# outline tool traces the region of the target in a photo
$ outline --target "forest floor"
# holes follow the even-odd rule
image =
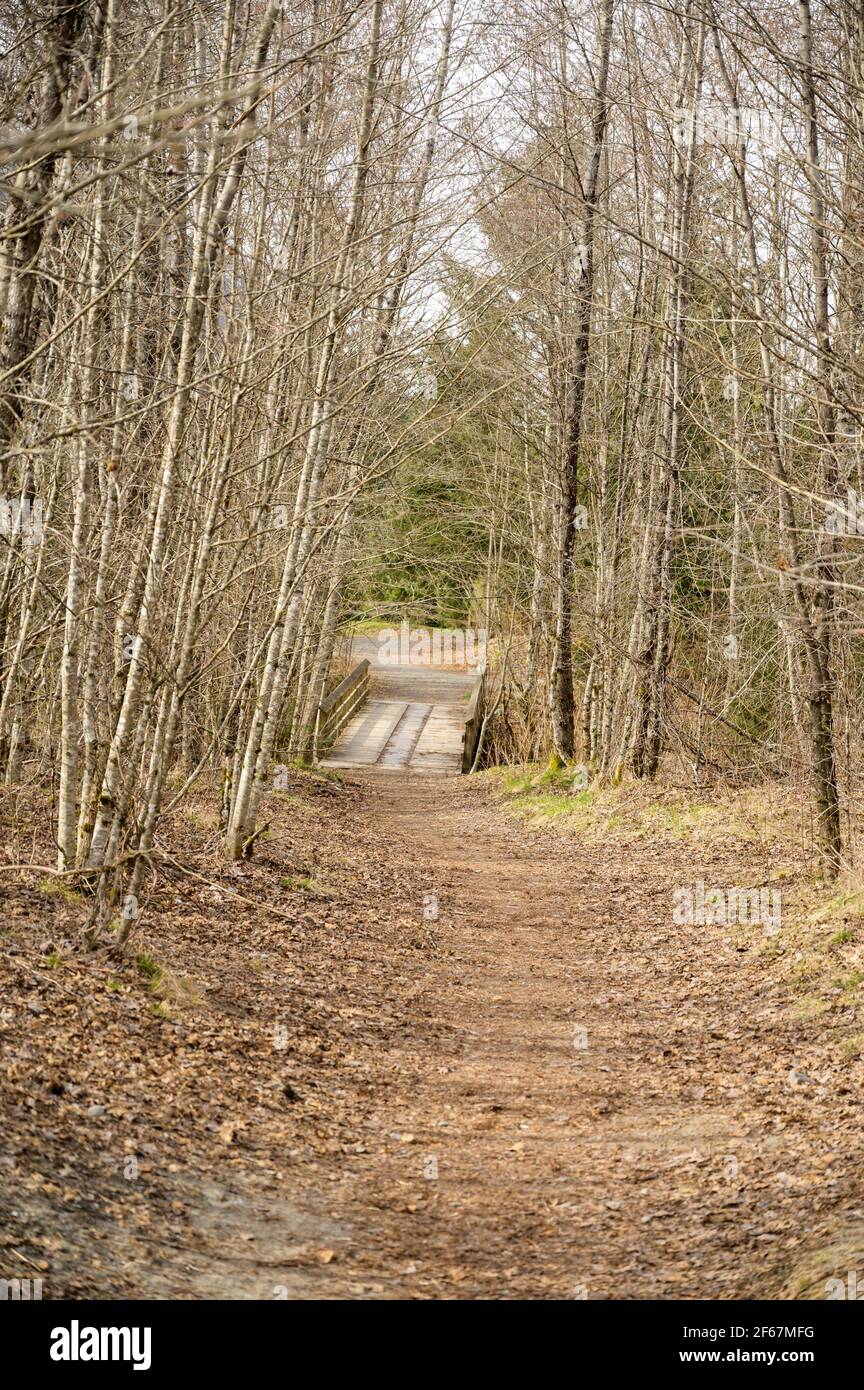
[[[163,830],[161,858],[131,959],[121,962],[76,948],[82,903],[46,873],[0,875],[2,1154],[0,1158],[0,1277],[42,1278],[44,1298],[724,1299],[826,1297],[825,1280],[864,1270],[864,1032],[858,996],[864,928],[860,893],[824,895],[779,820],[754,832],[751,812],[618,788],[616,808],[499,777],[427,778],[390,774],[300,774],[268,806],[270,828],[251,861],[232,872],[219,857],[213,795],[196,794]],[[761,926],[676,924],[672,910],[677,885],[762,885],[771,878],[793,903],[778,935]],[[11,791],[0,809],[7,861],[50,864],[50,809]]]

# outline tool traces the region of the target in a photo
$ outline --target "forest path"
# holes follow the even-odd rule
[[[860,1067],[846,1059],[823,1019],[801,1010],[755,929],[675,924],[671,909],[676,885],[748,882],[753,850],[731,833],[693,843],[664,833],[627,843],[587,840],[508,815],[489,778],[412,776],[380,767],[340,778],[297,773],[290,792],[270,800],[271,833],[238,876],[212,852],[207,830],[177,816],[170,841],[196,872],[167,878],[151,897],[145,948],[183,989],[158,1004],[138,967],[76,953],[66,943],[79,909],[26,890],[7,905],[2,1057],[8,1121],[0,1163],[0,1265],[6,1277],[45,1270],[46,1297],[428,1299],[825,1298],[825,1279],[860,1267],[864,1254]],[[62,963],[47,970],[46,948],[59,945]]]
[[[329,1194],[328,1206],[348,1227],[344,1254],[326,1277],[327,1294],[334,1297],[752,1298],[777,1296],[805,1249],[830,1243],[834,1229],[855,1225],[855,1209],[838,1218],[837,1200],[861,1201],[853,1157],[845,1181],[825,1178],[824,1109],[827,1090],[832,1091],[832,1158],[839,1162],[843,1145],[860,1155],[853,1097],[842,1098],[842,1066],[829,1076],[813,1035],[792,1018],[783,988],[727,928],[672,923],[672,887],[693,880],[692,850],[680,844],[592,845],[526,828],[483,799],[467,779],[430,780],[376,775],[361,781],[364,815],[391,856],[437,900],[438,919],[425,925],[435,949],[418,967],[403,1044],[388,1053],[389,1086],[365,1125],[362,1144]],[[698,871],[715,882],[736,882],[726,844],[706,853]]]

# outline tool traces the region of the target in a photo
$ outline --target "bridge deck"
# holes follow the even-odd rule
[[[475,672],[435,667],[378,665],[378,648],[368,640],[355,642],[354,653],[358,661],[367,656],[371,663],[369,700],[344,728],[321,765],[330,768],[370,768],[400,770],[423,775],[451,775],[461,772],[462,744],[467,704],[476,679]]]

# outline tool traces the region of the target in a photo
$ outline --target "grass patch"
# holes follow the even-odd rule
[[[830,1011],[831,1006],[830,1002],[811,993],[805,995],[796,1002],[794,1012],[799,1021],[807,1023],[817,1020]]]
[[[836,1011],[835,1038],[844,1056],[856,1057],[860,1048],[864,989],[864,948],[859,927],[864,918],[864,887],[852,876],[826,887],[812,874],[803,876],[783,891],[783,924],[781,934],[770,943],[779,950],[777,971],[797,997],[794,1014],[805,1023],[825,1016],[830,1027],[830,1014]]]
[[[852,933],[847,921],[851,918],[864,919],[864,887],[854,882],[847,882],[838,889],[834,884],[834,891],[812,911],[811,920],[815,924],[843,922],[841,931]]]
[[[136,958],[136,964],[139,970],[147,979],[152,980],[157,979],[160,973],[160,967],[153,957],[148,952],[140,952]]]
[[[291,758],[285,754],[281,759],[282,766],[291,769],[291,775],[299,780],[303,779],[307,784],[311,782],[326,782],[344,785],[344,775],[337,770],[324,768],[317,764],[297,758]],[[275,787],[273,793],[285,800],[297,795],[286,788]]]
[[[751,951],[763,969],[787,988],[789,1010],[800,1024],[817,1021],[844,1055],[857,1055],[864,1019],[864,881],[852,875],[828,885],[814,868],[808,827],[796,789],[775,783],[735,788],[717,786],[697,796],[686,786],[643,783],[625,776],[616,787],[594,780],[585,788],[585,768],[534,765],[489,770],[485,774],[504,812],[553,834],[572,836],[585,843],[683,845],[697,864],[703,847],[714,852],[728,846],[735,859],[751,866],[753,879],[781,892],[782,921],[779,933],[766,933],[761,923],[736,923],[732,933],[737,947]]]
[[[319,896],[329,896],[329,891],[310,876],[285,876],[280,879],[280,886],[289,891],[314,893]]]
[[[492,770],[486,774],[497,788],[507,811],[527,820],[529,824],[557,823],[563,830],[594,840],[638,841],[661,836],[670,839],[685,839],[701,827],[716,828],[727,819],[725,809],[715,804],[698,802],[678,791],[647,789],[642,785],[623,781],[615,786],[587,781],[588,773],[584,766],[564,766],[554,763],[546,767],[532,766]]]
[[[62,878],[46,877],[39,882],[38,891],[43,896],[51,898],[58,898],[72,905],[80,905],[84,900],[81,894],[75,891]]]
[[[145,951],[136,955],[136,966],[146,982],[148,990],[157,998],[158,1004],[156,1008],[151,1004],[151,1012],[159,1012],[160,1016],[168,1017],[171,1006],[177,1009],[199,1007],[203,1002],[203,997],[196,985],[187,978],[176,974],[158,962],[150,953]]]
[[[778,1299],[786,1301],[823,1301],[829,1298],[846,1297],[849,1287],[849,1275],[864,1268],[864,1223],[851,1220],[847,1217],[837,1229],[829,1244],[803,1253],[777,1294]],[[861,1292],[853,1283],[853,1297]]]
[[[178,975],[164,967],[160,967],[158,975],[152,982],[150,987],[165,1012],[170,1008],[179,1010],[198,1007],[203,1004],[203,997],[195,983],[186,977]]]
[[[367,618],[351,623],[351,632],[354,634],[360,634],[375,633],[388,628],[398,627],[398,619],[386,619],[374,618]]]
[[[276,789],[273,794],[279,801],[285,805],[307,813],[313,809],[305,799],[299,793]]]
[[[660,840],[695,844],[733,838],[752,849],[755,857],[772,864],[771,882],[798,880],[809,857],[801,836],[800,802],[786,787],[773,784],[746,788],[713,787],[697,796],[690,787],[640,781],[626,774],[615,786],[595,779],[585,784],[587,768],[554,764],[494,768],[483,773],[497,794],[503,810],[536,826],[548,826],[558,833],[572,834],[591,842],[601,841],[626,845]]]

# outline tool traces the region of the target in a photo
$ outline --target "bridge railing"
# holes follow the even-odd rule
[[[364,658],[320,703],[316,714],[314,752],[316,758],[333,743],[341,731],[368,697],[370,681],[370,661]]]
[[[472,770],[476,756],[483,726],[486,686],[486,673],[485,666],[480,669],[469,699],[463,736],[462,772],[467,773]]]

